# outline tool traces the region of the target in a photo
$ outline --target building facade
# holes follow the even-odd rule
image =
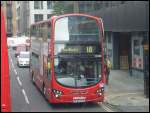
[[[52,1],[31,1],[29,4],[31,12],[30,10],[30,24],[32,24],[38,21],[46,20],[52,16]]]
[[[28,16],[27,18],[26,13],[24,13],[27,9],[27,3],[29,2],[25,1],[16,1],[16,5],[17,17],[16,19],[17,23],[17,35],[19,36],[24,34],[25,30],[26,29],[28,25],[26,24],[25,24],[27,20]]]
[[[16,9],[15,11],[16,7],[16,2],[14,1],[2,1],[2,4],[1,2],[4,12],[4,16],[6,21],[4,22],[6,22],[5,27],[6,25],[6,29],[7,37],[16,36]]]
[[[17,34],[20,35],[29,35],[29,33],[30,25],[36,22],[46,20],[52,16],[52,8],[53,4],[52,1],[17,1],[17,22],[18,20],[17,24],[18,28],[17,30],[18,30]]]
[[[70,7],[71,9],[67,12],[64,13],[75,13],[73,12],[80,13],[85,13],[100,17],[103,19],[104,26],[105,32],[105,45],[107,49],[107,53],[109,56],[113,65],[113,69],[122,69],[129,70],[131,75],[139,77],[143,77],[143,67],[144,63],[143,58],[143,49],[142,42],[145,37],[149,37],[149,1],[72,1],[68,1],[65,3],[65,7]]]

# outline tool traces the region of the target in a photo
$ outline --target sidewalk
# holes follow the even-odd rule
[[[112,70],[110,74],[110,77],[109,84],[110,85],[106,86],[106,100],[105,98],[106,103],[117,106],[121,111],[127,111],[125,112],[133,111],[137,111],[135,112],[142,111],[149,112],[149,99],[147,98],[145,98],[144,91],[144,81],[141,79],[137,79],[139,78],[129,76],[129,75],[128,71],[116,70]]]

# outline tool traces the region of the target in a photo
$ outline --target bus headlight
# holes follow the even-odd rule
[[[101,89],[96,90],[96,93],[100,95],[100,96],[103,95],[104,91],[104,87],[99,88]]]
[[[55,95],[56,98],[60,97],[62,93],[62,91],[56,90],[54,89],[53,91]]]

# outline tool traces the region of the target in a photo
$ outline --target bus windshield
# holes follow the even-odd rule
[[[100,81],[101,77],[101,52],[100,37],[100,33],[98,25],[95,19],[89,17],[83,16],[67,16],[69,17],[64,17],[57,20],[56,19],[55,26],[55,32],[54,36],[55,40],[55,56],[54,63],[55,77],[58,83],[67,87],[76,87],[74,88],[81,87],[87,87],[93,85],[94,85]]]

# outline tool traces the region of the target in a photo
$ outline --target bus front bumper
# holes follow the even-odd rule
[[[58,97],[57,97],[54,95],[53,94],[51,99],[49,99],[50,104],[51,103],[77,103],[92,102],[103,102],[104,100],[104,95],[100,95],[102,96],[95,94],[92,95],[92,94],[89,95],[62,95]]]

